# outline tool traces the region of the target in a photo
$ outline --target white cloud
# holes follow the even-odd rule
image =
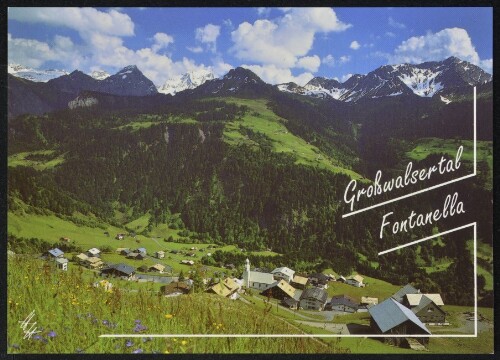
[[[9,8],[9,19],[17,20],[21,22],[36,23],[41,23],[53,26],[61,26],[73,29],[81,33],[90,32],[97,32],[108,35],[127,36],[134,35],[134,24],[129,16],[113,9],[108,12],[104,12],[93,8],[84,8],[56,7],[47,8],[39,7],[41,8]]]
[[[207,24],[206,26],[202,27],[196,29],[195,34],[196,39],[202,43],[207,45],[208,49],[213,52],[216,52],[216,43],[217,39],[220,34],[220,26],[211,24]]]
[[[341,82],[343,83],[349,79],[349,78],[353,76],[353,74],[349,73],[344,75],[341,77]]]
[[[398,22],[391,17],[389,17],[388,20],[388,25],[394,28],[399,29],[405,29],[406,27],[407,26],[403,23]]]
[[[231,19],[230,20],[229,18],[222,21],[223,25],[231,29],[234,27],[232,22]]]
[[[393,54],[388,56],[389,63],[419,63],[427,61],[440,61],[451,56],[455,56],[461,59],[482,67],[486,70],[491,63],[488,59],[482,61],[474,47],[467,31],[461,28],[447,28],[435,33],[430,32],[425,35],[412,37],[404,41],[395,49]]]
[[[243,67],[248,69],[252,71],[265,81],[271,84],[279,84],[283,83],[294,82],[300,85],[304,85],[314,77],[314,75],[308,72],[303,73],[297,76],[293,76],[291,70],[278,67],[272,63],[268,65],[240,65]]]
[[[149,78],[157,85],[162,85],[168,78],[177,76],[191,70],[211,68],[204,65],[196,64],[193,60],[186,58],[175,61],[165,54],[160,54],[159,50],[167,48],[174,40],[172,36],[161,32],[155,34],[152,38],[153,44],[149,47],[137,50],[133,50],[124,45],[123,37],[134,35],[134,24],[128,15],[120,13],[114,9],[105,12],[90,8],[10,8],[9,17],[25,23],[40,23],[51,26],[57,26],[69,28],[77,31],[82,41],[79,45],[74,44],[71,38],[57,35],[52,41],[46,42],[31,39],[15,38],[9,33],[8,38],[9,49],[8,53],[9,61],[37,68],[42,67],[46,61],[56,61],[62,63],[67,70],[79,69],[85,71],[98,68],[112,73],[128,65],[135,64]],[[205,27],[200,36],[200,41],[214,45],[219,32],[210,27]],[[218,69],[227,68],[227,64],[223,62],[214,64]]]
[[[347,55],[343,55],[345,56],[341,56],[339,59],[339,62],[342,64],[344,64],[350,61],[351,59],[351,57]]]
[[[156,52],[162,49],[164,49],[168,47],[168,45],[174,42],[174,38],[166,33],[158,32],[153,36],[154,43],[152,47],[152,50]]]
[[[306,56],[298,59],[296,66],[296,67],[301,68],[302,68],[311,72],[315,72],[318,71],[319,65],[320,67],[321,62],[320,58],[316,55],[312,55],[314,56]]]
[[[235,45],[230,49],[238,59],[245,60],[268,65],[272,64],[284,68],[290,68],[295,66],[299,58],[305,56],[312,48],[316,33],[340,32],[345,30],[351,26],[340,21],[331,8],[295,8],[291,9],[282,9],[284,12],[283,16],[271,20],[263,19],[258,20],[251,24],[247,22],[241,23],[236,30],[230,34]]]
[[[268,17],[270,15],[271,9],[272,8],[266,7],[257,7],[256,10],[258,15],[264,17]]]
[[[333,67],[335,64],[335,58],[330,54],[329,54],[322,58],[322,63],[328,66]]]
[[[186,47],[187,50],[194,53],[199,53],[203,52],[203,48],[201,46],[198,46],[194,47]]]
[[[361,46],[358,41],[352,41],[350,45],[350,48],[354,50],[358,50]]]
[[[9,62],[18,63],[30,67],[37,68],[47,61],[60,61],[76,68],[83,60],[79,52],[75,50],[75,46],[70,38],[58,35],[56,35],[51,43],[44,42],[32,39],[20,38],[14,38],[9,32],[8,37],[8,50]]]
[[[487,72],[491,74],[493,73],[493,59],[486,59],[481,61],[479,66],[481,67]]]
[[[396,37],[396,34],[390,31],[387,31],[385,34],[386,36],[391,37]]]

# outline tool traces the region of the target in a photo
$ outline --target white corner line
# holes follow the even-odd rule
[[[464,180],[468,178],[476,176],[477,172],[477,123],[476,86],[473,89],[473,131],[473,173],[468,175],[439,184],[414,192],[386,201],[367,207],[350,212],[342,215],[342,218],[346,218],[353,215],[378,207],[397,201],[417,195],[428,191],[460,181]]]
[[[410,246],[414,245],[418,243],[432,239],[437,237],[443,235],[476,225],[475,221],[474,223],[472,223],[455,228],[436,234],[425,238],[414,241],[386,250],[379,252],[378,255],[382,255],[391,252]]]

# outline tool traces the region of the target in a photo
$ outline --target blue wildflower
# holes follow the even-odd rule
[[[36,335],[32,337],[34,338],[32,339],[36,340],[40,340],[43,338],[39,335]]]
[[[57,334],[52,330],[48,333],[48,337],[52,338],[56,337]]]
[[[135,332],[141,332],[147,330],[147,327],[141,324],[136,324],[136,325],[133,330]]]
[[[103,325],[108,326],[110,325],[108,324],[110,324],[108,320],[103,320],[102,323]]]
[[[135,320],[135,321],[136,324],[140,324],[141,322],[141,320]]]
[[[134,350],[132,353],[136,354],[143,353],[143,350],[139,348],[139,349]]]
[[[133,346],[133,342],[131,340],[127,340],[125,344],[126,347],[130,347]]]

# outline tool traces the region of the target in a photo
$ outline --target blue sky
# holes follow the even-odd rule
[[[303,84],[316,75],[344,80],[354,73],[364,74],[382,65],[407,62],[416,63],[443,59],[453,55],[475,64],[492,73],[493,16],[491,8],[470,8],[8,8],[8,58],[10,62],[41,69],[60,68],[70,71],[77,69],[87,72],[103,70],[113,73],[130,64],[134,64],[158,85],[187,71],[207,69],[220,76],[233,67],[244,66],[254,71],[266,81],[274,84],[292,81]]]

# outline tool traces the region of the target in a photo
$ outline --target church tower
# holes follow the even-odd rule
[[[245,287],[249,288],[250,282],[250,262],[248,258],[247,258],[245,262],[245,268],[243,274],[243,283]]]

